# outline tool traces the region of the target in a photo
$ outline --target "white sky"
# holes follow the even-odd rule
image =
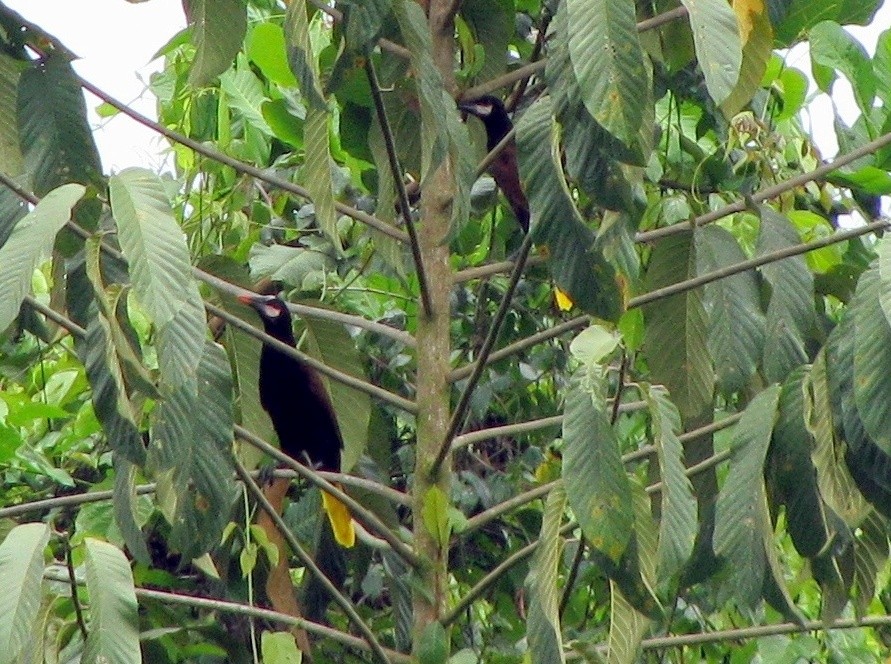
[[[149,74],[160,67],[160,61],[151,62],[152,56],[185,25],[181,0],[153,0],[137,3],[120,0],[4,0],[5,4],[57,37],[82,58],[74,64],[79,74],[100,88],[144,114],[155,118],[155,100],[146,89]],[[139,165],[158,170],[164,162],[162,152],[164,145],[151,131],[122,115],[102,120],[92,112],[99,102],[88,94],[88,108],[91,112],[90,123],[97,128],[95,135],[106,172],[118,171],[128,166]],[[828,96],[821,94],[814,98],[804,119],[826,159],[836,155],[837,145],[832,125],[832,107]],[[870,54],[874,53],[876,40],[880,32],[891,27],[891,2],[884,2],[871,28],[847,27],[848,31],[864,44]],[[858,114],[849,85],[841,77],[835,84],[834,97],[843,118],[851,125]],[[810,65],[806,47],[797,47],[790,52],[787,63],[810,75]]]

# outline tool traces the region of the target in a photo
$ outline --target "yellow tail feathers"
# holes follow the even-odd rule
[[[344,504],[338,499],[323,490],[322,495],[323,508],[327,515],[333,531],[335,539],[340,546],[347,548],[353,547],[355,543],[355,528],[349,512]]]

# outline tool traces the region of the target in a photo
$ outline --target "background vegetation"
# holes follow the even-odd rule
[[[451,662],[672,661],[875,661],[888,649],[888,519],[891,507],[891,249],[882,236],[881,196],[891,191],[891,31],[883,34],[872,59],[839,25],[870,22],[879,0],[563,0],[374,0],[283,4],[272,0],[185,0],[189,28],[161,47],[166,66],[151,82],[161,117],[155,125],[74,74],[65,46],[0,4],[0,522],[0,662],[291,662],[300,659],[295,644],[311,641],[314,661]],[[250,476],[275,440],[256,393],[260,322],[233,298],[244,289],[283,293],[297,315],[301,355],[325,374],[346,442],[344,476],[293,467],[280,473],[299,476],[278,528],[257,526],[257,488]],[[532,212],[532,231],[524,236],[485,171],[485,135],[477,119],[462,120],[454,99],[503,95],[514,114],[520,171]],[[138,168],[104,175],[86,122],[83,88],[105,99],[103,109],[150,125],[170,140],[175,172],[158,175]],[[834,124],[843,156],[826,164],[797,118],[806,99],[807,79],[774,51],[809,40],[812,76],[827,93],[842,77],[851,84],[861,115],[854,125]],[[318,487],[339,479],[362,533],[353,550],[333,546],[321,516]]]

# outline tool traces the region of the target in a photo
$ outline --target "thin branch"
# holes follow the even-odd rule
[[[370,648],[380,661],[389,664],[390,660],[370,628],[361,618],[352,604],[319,568],[313,559],[303,548],[245,468],[237,459],[233,459],[236,472],[249,491],[272,520],[292,550],[311,574],[316,577],[331,597],[341,608],[352,622],[364,636]]]
[[[340,489],[323,478],[319,474],[293,459],[240,425],[235,425],[234,430],[237,436],[296,472],[300,477],[337,498],[347,506],[352,515],[376,533],[392,547],[393,551],[412,567],[417,568],[422,564],[418,557],[411,548],[403,541],[374,514]]]
[[[453,283],[459,283],[475,279],[484,278],[512,271],[515,265],[515,261],[502,261],[500,262],[487,264],[458,271],[453,276]],[[543,264],[547,262],[547,258],[540,255],[528,256],[526,267],[530,267]]]
[[[369,54],[365,59],[365,70],[374,102],[377,119],[382,135],[392,176],[397,189],[401,214],[408,234],[411,252],[417,274],[418,282],[424,313],[428,316],[432,316],[432,306],[422,254],[412,215],[410,201],[405,187],[404,174],[396,150],[396,146],[382,97],[380,85],[372,59]]]
[[[501,330],[502,325],[512,304],[513,295],[522,275],[526,260],[533,243],[532,234],[528,233],[525,237],[519,251],[516,264],[498,310],[495,315],[487,336],[481,347],[479,355],[473,370],[454,410],[446,433],[443,440],[440,444],[440,449],[430,469],[431,476],[435,477],[451,448],[452,441],[463,425],[469,408],[471,396],[485,369],[488,358]]]
[[[809,172],[797,175],[775,185],[761,189],[747,198],[699,216],[692,220],[636,234],[635,241],[641,243],[648,243],[669,236],[688,231],[694,228],[709,224],[737,212],[745,211],[748,207],[748,200],[757,203],[775,198],[784,193],[813,181],[821,179],[843,166],[875,152],[891,143],[891,131],[874,140]]]
[[[469,432],[455,437],[452,446],[453,450],[480,442],[504,436],[513,436],[555,426],[562,425],[563,415],[558,415],[539,419],[506,425],[491,427]]]
[[[506,500],[493,507],[483,511],[468,519],[458,535],[462,537],[484,526],[510,511],[523,506],[547,495],[560,480],[556,480],[535,487]]]
[[[327,638],[350,647],[367,651],[371,649],[365,640],[321,624],[268,609],[224,600],[214,599],[164,591],[135,588],[136,598],[143,600],[150,600],[165,604],[184,606],[216,612],[245,616],[288,626],[296,626],[320,637]],[[412,664],[413,660],[410,656],[388,649],[384,650],[394,663],[403,664]],[[46,580],[65,582],[65,576],[52,568],[47,568],[43,575]]]
[[[231,168],[237,172],[257,179],[307,200],[312,200],[308,190],[301,186],[274,175],[262,169],[236,159],[204,144],[172,130],[139,113],[106,93],[78,75],[78,81],[81,86],[103,101],[134,120],[174,142],[181,144],[206,157]],[[334,206],[337,211],[390,237],[406,243],[409,239],[406,233],[369,214],[335,200]]]
[[[328,377],[376,398],[413,414],[417,412],[417,405],[411,401],[368,382],[329,366],[282,342],[225,310],[210,303],[205,302],[205,308],[212,314],[221,318],[234,327],[258,339],[267,345],[309,366]]]
[[[464,96],[468,98],[477,98],[494,92],[501,88],[512,85],[530,77],[544,69],[547,63],[547,59],[542,59],[518,68],[498,77],[489,80],[466,90]],[[638,22],[636,28],[638,32],[646,31],[682,17],[687,14],[684,8],[675,8],[654,17]]]
[[[590,316],[582,315],[530,336],[491,353],[488,358],[488,363],[493,363],[568,332],[583,328],[591,323]],[[455,382],[463,379],[470,375],[476,369],[477,363],[453,370],[449,375],[450,382]]]
[[[411,52],[406,48],[386,38],[380,38],[377,43],[381,48],[398,56],[407,59],[411,58]],[[310,4],[329,16],[337,23],[341,22],[343,18],[342,12],[335,8],[329,6],[322,0],[308,0]]]
[[[729,642],[777,635],[810,632],[822,632],[837,629],[850,629],[868,627],[875,627],[891,625],[891,616],[887,615],[840,619],[832,622],[822,621],[806,621],[802,624],[796,623],[786,623],[722,630],[713,632],[649,638],[642,641],[641,646],[648,650],[697,645],[723,641]]]
[[[78,585],[76,579],[71,546],[70,536],[66,534],[64,538],[65,560],[65,566],[67,570],[67,578],[71,595],[71,599],[75,609],[76,621],[84,641],[88,639],[88,632],[83,614],[80,600],[78,594]]]
[[[31,295],[26,295],[23,301],[25,302],[36,311],[42,314],[47,318],[68,331],[74,336],[83,339],[86,335],[86,330],[78,324],[39,301]]]
[[[461,598],[442,620],[443,626],[448,626],[460,617],[463,612],[490,588],[500,577],[514,566],[532,555],[539,544],[537,540],[518,550],[506,558],[486,575]],[[575,522],[570,522],[561,527],[559,531],[559,535],[566,535],[578,526]]]
[[[631,299],[628,304],[628,309],[639,307],[659,299],[694,289],[706,284],[777,261],[799,255],[856,237],[886,229],[889,225],[887,219],[856,228],[838,232],[826,237],[810,242],[794,245],[735,264],[724,267],[702,275],[657,289]]]

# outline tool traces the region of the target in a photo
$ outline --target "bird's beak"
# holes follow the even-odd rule
[[[458,104],[458,108],[463,111],[477,117],[483,117],[488,116],[491,112],[491,108],[489,105],[476,102],[466,102]]]
[[[243,294],[237,296],[237,299],[244,304],[254,308],[258,308],[259,300],[258,296],[251,294]]]

